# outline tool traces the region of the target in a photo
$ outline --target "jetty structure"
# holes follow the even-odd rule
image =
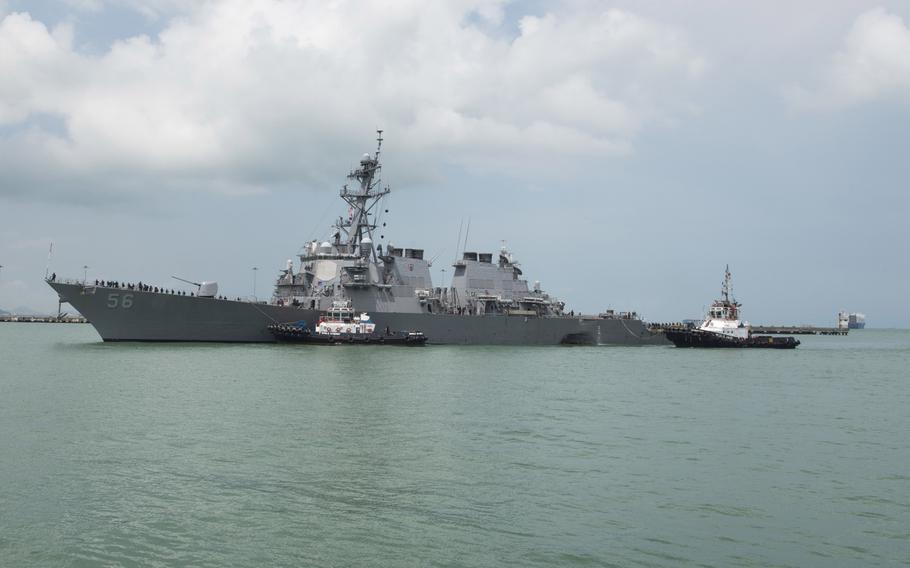
[[[753,333],[759,333],[775,335],[840,335],[844,336],[848,334],[848,329],[836,327],[824,327],[804,325],[792,326],[770,326],[763,325],[759,326],[752,326]]]
[[[581,315],[567,309],[564,301],[543,290],[537,281],[530,285],[513,253],[504,246],[496,253],[467,251],[454,262],[450,284],[437,287],[431,280],[430,263],[422,248],[377,244],[378,221],[387,210],[381,205],[391,189],[381,181],[382,130],[378,130],[376,152],[363,155],[358,167],[347,175],[348,181],[338,192],[347,212],[337,218],[325,239],[306,242],[294,263],[291,259],[278,274],[271,300],[263,302],[226,299],[218,294],[217,282],[199,282],[195,290],[174,290],[140,283],[49,278],[47,283],[67,302],[88,318],[104,341],[178,341],[275,342],[270,326],[301,321],[314,329],[320,314],[339,301],[349,302],[356,311],[368,312],[379,329],[421,330],[431,343],[460,344],[555,345],[559,344],[608,345],[668,345],[665,334],[653,332],[634,312],[608,312],[598,315]]]

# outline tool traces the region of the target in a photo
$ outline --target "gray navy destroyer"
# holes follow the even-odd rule
[[[104,341],[160,341],[275,342],[270,325],[302,321],[314,327],[322,314],[338,301],[349,302],[356,310],[369,312],[380,329],[419,330],[434,344],[588,345],[607,344],[635,345],[668,343],[662,333],[652,333],[634,312],[581,315],[566,311],[566,304],[542,290],[537,282],[530,286],[513,254],[503,246],[497,253],[465,251],[455,263],[449,287],[434,287],[424,249],[374,245],[381,200],[391,190],[380,183],[382,131],[374,154],[364,154],[357,167],[347,175],[351,184],[342,186],[339,197],[347,203],[347,215],[337,218],[327,239],[307,242],[298,255],[298,262],[289,261],[278,277],[271,300],[264,302],[228,299],[218,296],[217,284],[203,282],[192,292],[167,290],[138,283],[57,279],[56,275],[46,280],[64,302],[69,303],[91,322]]]

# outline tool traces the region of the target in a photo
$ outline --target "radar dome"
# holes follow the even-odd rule
[[[361,239],[360,244],[360,250],[361,256],[365,257],[369,255],[372,249],[373,243],[371,239],[367,235]]]
[[[332,248],[332,246],[327,240],[320,245],[319,252],[321,254],[331,254]]]

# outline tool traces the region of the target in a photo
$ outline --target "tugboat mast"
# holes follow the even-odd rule
[[[729,268],[729,264],[727,264],[725,270],[725,275],[722,287],[722,300],[715,302],[714,306],[720,308],[720,313],[723,319],[735,320],[739,318],[740,314],[738,309],[740,306],[732,296],[731,274]]]
[[[729,270],[729,264],[726,264],[725,275],[724,281],[722,287],[722,294],[724,301],[728,303],[730,302],[731,284],[731,274]]]

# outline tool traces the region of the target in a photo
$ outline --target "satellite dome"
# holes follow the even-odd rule
[[[332,249],[332,246],[327,240],[320,245],[319,250],[320,254],[330,254]]]
[[[360,252],[362,257],[366,257],[369,256],[372,249],[372,241],[367,235],[361,239],[360,244]]]

